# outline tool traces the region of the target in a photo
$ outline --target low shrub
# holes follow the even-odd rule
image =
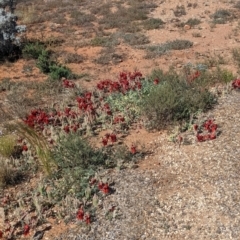
[[[162,129],[176,122],[181,121],[188,121],[191,115],[199,111],[205,111],[213,106],[216,101],[215,96],[206,89],[196,84],[194,87],[186,81],[185,82],[184,78],[174,72],[168,72],[165,74],[160,70],[153,72],[154,78],[160,79],[160,83],[156,87],[151,89],[150,93],[144,97],[142,107],[142,112],[149,122],[149,127],[156,129]]]
[[[187,49],[193,46],[193,44],[191,41],[187,40],[183,40],[175,39],[177,40],[169,41],[159,45],[155,45],[147,47],[147,53],[146,58],[156,57],[161,56],[169,51],[174,50],[180,50]]]
[[[80,136],[76,134],[68,134],[70,135],[60,138],[58,143],[54,150],[53,154],[55,162],[57,166],[57,172],[53,173],[53,177],[59,179],[62,185],[60,190],[58,187],[58,191],[62,193],[58,195],[63,198],[70,192],[75,197],[79,198],[83,198],[85,194],[85,191],[89,184],[89,179],[96,174],[94,173],[101,168],[106,168],[106,161],[108,157],[101,149],[95,149],[84,139]]]
[[[20,168],[22,167],[14,167],[14,165],[10,163],[10,160],[6,158],[4,158],[0,156],[0,166],[1,164],[0,173],[0,189],[3,188],[8,185],[14,185],[22,181],[24,177],[24,171]]]
[[[234,17],[231,13],[230,11],[224,9],[220,9],[218,10],[213,14],[211,16],[212,20],[213,18],[213,23],[218,24],[225,24]]]
[[[144,28],[147,30],[157,29],[162,28],[165,23],[160,19],[156,18],[150,18],[145,21],[143,23]]]
[[[63,66],[56,64],[52,64],[54,65],[50,65],[49,69],[50,71],[49,75],[51,79],[56,80],[63,78],[73,78],[73,75],[70,69],[64,66]]]
[[[33,58],[34,59],[38,59],[38,58],[42,53],[45,49],[45,47],[42,43],[38,42],[31,42],[26,44],[25,44],[22,50],[22,54],[24,58],[29,59]]]
[[[11,157],[14,152],[16,143],[16,139],[14,139],[14,137],[10,135],[5,135],[0,137],[0,155],[7,158]]]

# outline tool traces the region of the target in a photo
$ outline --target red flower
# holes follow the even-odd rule
[[[103,182],[100,181],[98,184],[99,191],[100,190],[102,190],[104,185]]]
[[[106,139],[109,139],[110,137],[110,133],[106,133],[105,135]]]
[[[24,231],[23,232],[24,236],[27,236],[28,235],[30,230],[30,227],[27,223],[24,227]]]
[[[210,127],[211,132],[215,132],[216,131],[218,126],[216,125],[218,124],[212,124]]]
[[[159,83],[159,79],[155,78],[157,79],[153,79],[155,80],[153,81],[155,85],[158,85]]]
[[[108,194],[110,191],[110,189],[108,183],[107,183],[103,185],[101,190],[104,194]]]
[[[64,131],[67,133],[71,132],[70,131],[69,125],[65,125],[67,126],[64,126]]]
[[[200,76],[201,75],[200,71],[197,70],[194,74],[195,79],[196,78]]]
[[[86,94],[85,92],[85,97],[88,101],[89,99],[90,101],[92,94],[91,92],[87,92]]]
[[[22,151],[28,151],[28,148],[26,144],[25,143],[22,147]]]
[[[91,217],[89,213],[88,212],[85,216],[85,220],[86,224],[90,224],[91,222]]]
[[[103,146],[106,146],[108,142],[108,139],[106,138],[102,138],[102,142]]]
[[[196,135],[198,142],[202,142],[205,141],[204,136],[199,134]]]
[[[110,139],[112,143],[116,142],[117,140],[116,134],[111,133],[113,134],[110,135]]]
[[[63,81],[63,87],[68,88],[74,88],[75,86],[76,85],[72,82],[66,79],[64,80]]]
[[[79,220],[83,220],[84,218],[84,212],[82,207],[78,210],[77,215],[77,219]]]
[[[136,153],[136,146],[132,144],[131,148],[130,149],[131,153],[134,154]]]
[[[198,129],[198,125],[196,124],[193,125],[194,131],[197,131]]]
[[[212,132],[209,137],[210,140],[216,139],[216,133],[214,132]]]
[[[232,87],[235,89],[240,89],[240,79],[237,79],[232,82]]]

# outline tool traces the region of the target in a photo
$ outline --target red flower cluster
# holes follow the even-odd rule
[[[208,132],[205,134],[200,134],[198,130],[199,130],[198,124],[197,126],[195,123],[194,128],[194,129],[197,133],[196,136],[198,141],[201,142],[208,140],[212,140],[216,138],[216,131],[218,127],[217,124],[216,125],[213,121],[215,120],[210,119],[206,121],[203,125],[204,130]]]
[[[115,116],[113,120],[113,123],[116,124],[121,123],[125,121],[125,118],[122,116]]]
[[[232,83],[232,87],[235,89],[240,89],[240,79],[235,79]]]
[[[92,98],[92,94],[91,92],[87,92],[83,97],[77,97],[76,101],[77,99],[79,109],[85,111],[83,112],[87,112],[93,114],[95,113],[95,109],[93,103],[91,99]]]
[[[98,186],[99,190],[103,192],[104,194],[108,194],[110,192],[110,188],[108,184],[109,183],[105,183],[105,185],[103,182],[99,182]]]
[[[25,143],[22,147],[22,151],[28,151],[28,148],[26,144]]]
[[[125,93],[125,92],[130,90],[141,89],[142,86],[141,81],[142,74],[140,72],[136,72],[132,73],[121,72],[119,75],[119,77],[118,81],[105,80],[101,81],[97,84],[97,88],[98,90],[102,90],[106,92],[120,92]]]
[[[78,210],[77,215],[77,219],[83,221],[81,220],[85,220],[86,224],[90,224],[91,222],[91,217],[89,213],[87,213],[85,214],[82,207]]]
[[[117,142],[117,139],[116,134],[113,133],[109,134],[111,133],[106,133],[104,138],[102,138],[102,142],[103,146],[106,146],[108,144],[108,140],[112,141],[110,142],[113,143]]]
[[[153,81],[155,85],[158,85],[159,83],[159,79],[155,78],[157,79],[153,79],[155,80]]]
[[[77,219],[79,220],[83,220],[84,218],[84,212],[82,207],[78,210],[77,215]]]
[[[23,120],[29,127],[33,127],[36,125],[34,124],[42,125],[46,124],[47,126],[51,121],[51,116],[42,110],[40,109],[35,109],[33,110],[32,110],[28,116]]]
[[[137,152],[136,147],[134,144],[132,144],[130,150],[131,153],[134,154]]]
[[[63,82],[63,87],[66,88],[74,88],[75,86],[76,85],[72,82],[66,79],[64,79]]]
[[[188,82],[192,83],[190,82],[192,82],[201,75],[200,71],[196,70],[198,71],[196,71],[192,74],[189,76],[188,77]]]
[[[24,227],[23,233],[25,237],[26,236],[29,234],[30,230],[30,227],[27,223]]]

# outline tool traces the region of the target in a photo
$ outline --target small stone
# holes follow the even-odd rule
[[[184,30],[186,31],[191,29],[191,26],[187,24],[185,25],[184,26]]]

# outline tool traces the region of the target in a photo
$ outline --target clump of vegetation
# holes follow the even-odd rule
[[[68,78],[76,78],[77,76],[71,72],[71,70],[65,66],[63,66],[55,61],[51,59],[51,51],[47,50],[45,44],[38,41],[34,42],[35,41],[28,43],[24,46],[24,47],[22,51],[23,53],[23,57],[30,59],[30,58],[37,59],[36,65],[40,70],[42,72],[49,75],[52,80],[57,80],[63,78],[61,77]],[[71,56],[76,58],[75,54],[74,56]],[[45,43],[48,44],[50,43]]]
[[[235,47],[232,51],[233,58],[238,67],[239,69],[240,67],[240,49],[236,48]]]
[[[113,13],[111,12],[110,12],[106,15],[104,15],[102,19],[98,22],[102,25],[107,29],[118,28],[124,28],[130,23],[134,21],[139,21],[145,20],[148,18],[147,15],[149,10],[144,8],[139,8],[139,3],[138,5],[137,1],[135,5],[130,7],[131,8],[127,8],[120,6],[119,5],[117,11]]]
[[[180,17],[184,15],[186,15],[186,11],[184,5],[178,6],[180,5],[177,5],[175,11],[174,9],[174,13],[175,17]]]
[[[150,43],[149,39],[144,35],[139,33],[134,34],[130,33],[128,33],[124,35],[123,38],[125,42],[132,46],[137,45],[142,45]]]
[[[11,135],[4,135],[0,137],[0,155],[6,158],[10,158],[14,153],[16,144],[16,139]]]
[[[160,45],[153,46],[149,46],[147,49],[148,52],[146,57],[148,58],[160,56],[166,53],[171,50],[180,50],[187,49],[193,46],[193,44],[191,41],[187,40],[182,40],[176,39],[178,40],[170,41],[169,41]]]
[[[217,10],[214,14],[211,15],[212,20],[213,18],[213,23],[216,24],[223,24],[227,23],[227,21],[231,20],[234,16],[232,15],[230,11],[223,9],[219,9],[221,10]]]
[[[200,24],[201,22],[202,21],[196,18],[191,18],[189,19],[185,22],[186,25],[190,25],[192,27]]]
[[[20,182],[24,179],[25,174],[21,167],[19,167],[13,166],[15,165],[10,163],[13,162],[8,159],[4,158],[0,155],[0,166],[1,164],[0,173],[0,190],[5,187],[9,185],[14,185]]]
[[[144,28],[147,30],[157,29],[162,28],[165,23],[160,19],[156,18],[150,18],[145,21],[143,23]]]
[[[94,15],[92,14],[86,14],[86,13],[75,10],[71,12],[71,17],[70,24],[72,24],[78,26],[87,26],[91,25],[92,22],[96,19]]]
[[[158,129],[162,129],[174,123],[181,121],[189,121],[191,115],[199,111],[205,111],[212,107],[215,102],[216,104],[216,97],[199,83],[198,79],[194,80],[191,84],[183,78],[174,72],[168,72],[164,74],[161,70],[158,70],[153,73],[154,78],[160,79],[160,83],[156,87],[151,90],[149,94],[145,96],[143,101],[142,108],[143,113],[148,120],[150,128]]]
[[[43,43],[37,41],[35,42],[30,42],[25,44],[22,50],[22,54],[24,58],[29,59],[38,59],[38,58],[46,48]]]

